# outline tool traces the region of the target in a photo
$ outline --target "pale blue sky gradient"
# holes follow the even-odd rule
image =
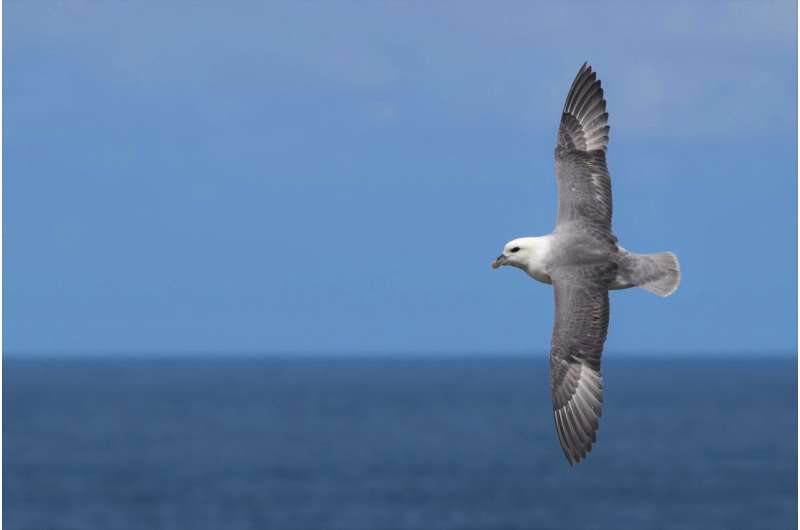
[[[486,352],[547,352],[553,311],[552,290],[511,269],[492,271],[488,265],[509,238],[550,232],[556,209],[552,154],[562,100],[579,65],[588,59],[603,80],[611,116],[609,160],[615,195],[614,227],[624,247],[640,252],[674,250],[685,271],[680,291],[666,301],[638,289],[613,294],[608,351],[636,354],[742,351],[758,353],[795,350],[797,317],[796,10],[795,2],[523,3],[412,3],[88,2],[7,2],[4,7],[4,345],[7,352],[56,351]]]

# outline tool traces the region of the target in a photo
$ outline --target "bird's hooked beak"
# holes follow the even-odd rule
[[[491,265],[493,269],[497,269],[501,266],[506,265],[508,261],[507,257],[501,254],[501,255],[496,258],[492,263]]]

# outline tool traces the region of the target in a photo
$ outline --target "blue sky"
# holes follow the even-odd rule
[[[614,293],[607,351],[633,354],[795,350],[797,317],[796,10],[795,2],[521,3],[413,3],[87,2],[8,2],[4,7],[4,338],[6,351],[168,351],[377,352],[547,352],[553,311],[552,290],[511,269],[492,271],[488,265],[509,238],[550,232],[556,208],[552,153],[561,104],[578,66],[588,59],[605,84],[612,134],[608,157],[615,194],[615,230],[625,248],[642,252],[672,250],[680,256],[684,275],[680,290],[667,300],[636,289]]]

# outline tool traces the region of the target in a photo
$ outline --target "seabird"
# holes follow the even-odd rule
[[[508,242],[492,264],[493,268],[509,265],[521,269],[538,281],[553,285],[555,296],[555,314],[549,362],[551,393],[556,430],[560,444],[570,465],[580,462],[590,451],[596,439],[603,399],[601,357],[609,322],[609,290],[640,287],[663,297],[671,295],[678,287],[681,275],[677,257],[671,252],[638,254],[627,251],[619,243],[611,228],[612,208],[611,180],[606,161],[606,154],[609,137],[608,115],[601,83],[586,62],[579,70],[572,84],[563,107],[555,151],[555,165],[558,188],[558,210],[555,228],[550,234],[539,237],[523,237]]]

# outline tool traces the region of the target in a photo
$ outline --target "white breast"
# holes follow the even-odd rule
[[[551,277],[544,272],[542,269],[532,270],[532,269],[527,271],[530,276],[539,281],[548,284],[552,284]]]

